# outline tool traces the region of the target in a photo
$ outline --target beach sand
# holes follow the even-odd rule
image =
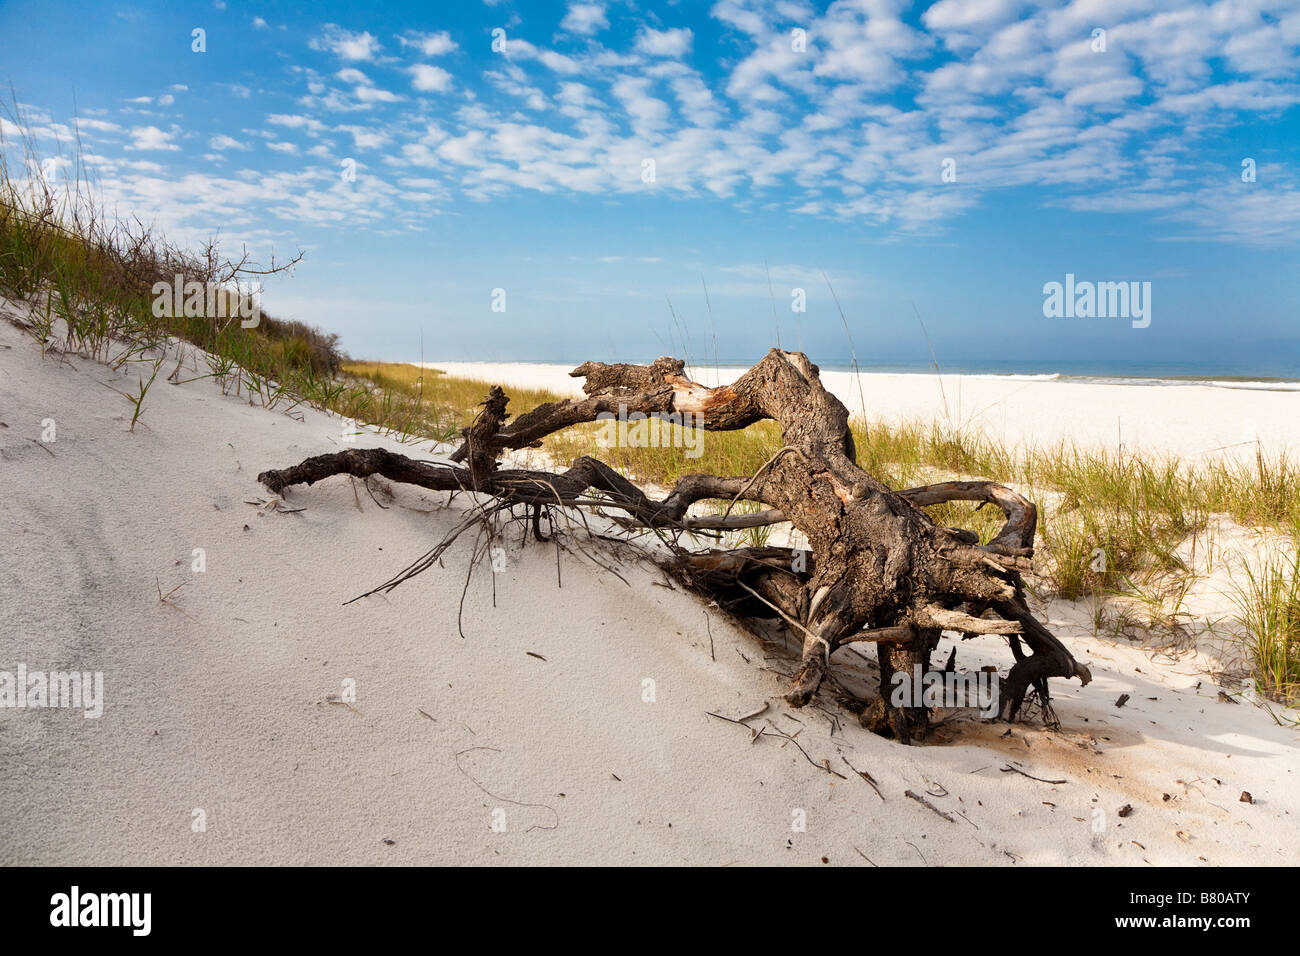
[[[861,730],[825,691],[813,706],[793,712],[782,701],[787,653],[762,644],[645,565],[627,563],[616,577],[572,550],[511,539],[499,574],[482,564],[467,585],[468,538],[435,567],[387,595],[344,604],[432,548],[464,513],[440,494],[373,481],[376,496],[345,477],[290,491],[282,509],[269,508],[256,473],[348,446],[340,420],[309,409],[266,411],[206,380],[154,385],[134,434],[121,396],[136,380],[81,357],[44,358],[20,330],[0,321],[0,461],[7,501],[0,513],[0,669],[102,671],[104,715],[89,720],[73,709],[0,709],[0,864],[390,864],[733,864],[1291,864],[1300,845],[1297,734],[1254,705],[1221,702],[1205,655],[1176,658],[1093,636],[1086,608],[1054,603],[1049,623],[1095,675],[1090,687],[1054,680],[1061,732],[961,717],[944,724],[929,745],[907,748]],[[1241,439],[1240,417],[1295,443],[1295,395],[1055,384],[1019,386],[963,380],[962,408],[999,400],[984,422],[1042,441],[1062,434],[1108,442],[1121,415],[1127,444],[1188,453]],[[920,375],[863,378],[867,404],[881,416],[934,414],[933,382]],[[988,638],[961,645],[960,666],[1009,665],[1006,646]],[[365,434],[357,443],[427,456],[432,450]],[[872,681],[868,665],[843,649],[832,666]],[[485,372],[503,384],[528,384],[534,366]],[[766,706],[748,729],[707,713],[738,717]],[[827,376],[853,409],[848,379]],[[203,368],[186,346],[185,379]],[[42,442],[47,418],[56,422],[57,440]],[[872,774],[880,795],[850,768]],[[910,789],[947,816],[905,796]]]

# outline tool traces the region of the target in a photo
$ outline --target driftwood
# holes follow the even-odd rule
[[[892,673],[920,665],[925,672],[942,630],[1004,636],[1016,659],[1001,686],[1001,716],[1014,721],[1031,686],[1049,715],[1047,677],[1079,678],[1086,685],[1091,675],[1028,609],[1021,572],[1030,568],[1037,517],[1035,506],[1016,492],[992,482],[950,482],[893,492],[858,466],[845,406],[822,386],[817,368],[803,354],[774,349],[732,384],[710,388],[688,379],[682,361],[664,357],[648,366],[586,362],[570,374],[585,378],[584,397],[542,405],[507,422],[507,396],[495,386],[449,462],[422,462],[379,448],[346,450],[257,476],[272,493],[336,475],[375,476],[437,490],[468,491],[487,497],[495,510],[528,506],[540,539],[539,514],[552,508],[616,510],[623,525],[669,531],[722,531],[788,521],[806,537],[811,554],[776,548],[691,551],[670,540],[667,567],[741,619],[778,616],[803,645],[800,665],[785,700],[802,707],[818,692],[835,649],[857,641],[877,644],[883,698],[860,710],[863,724],[908,742],[928,731],[928,711],[923,707],[894,708],[886,699]],[[689,412],[706,431],[736,430],[769,418],[781,426],[784,446],[754,476],[687,475],[663,500],[654,500],[603,462],[583,455],[561,474],[500,466],[505,451],[535,446],[555,431],[618,414],[676,418]],[[956,499],[992,503],[1007,516],[1002,530],[985,546],[973,532],[936,525],[923,508]],[[388,590],[434,563],[456,535],[484,517],[481,504],[442,545],[377,589]],[[758,513],[688,516],[689,506],[706,498],[759,503]]]

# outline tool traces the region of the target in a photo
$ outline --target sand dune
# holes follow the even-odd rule
[[[45,360],[19,331],[0,321],[0,461],[7,501],[0,513],[0,669],[102,671],[104,715],[92,720],[71,709],[0,709],[0,863],[544,863],[1059,864],[1286,864],[1300,844],[1296,735],[1255,706],[1222,703],[1200,656],[1177,661],[1093,637],[1083,610],[1060,604],[1047,610],[1053,626],[1096,677],[1087,689],[1057,681],[1061,733],[955,716],[929,745],[906,748],[863,731],[824,693],[817,706],[791,712],[783,703],[785,651],[764,646],[644,566],[624,567],[625,583],[572,551],[512,541],[500,574],[480,566],[464,594],[464,638],[456,627],[470,544],[457,544],[444,563],[388,595],[343,605],[433,546],[463,513],[440,495],[407,488],[367,490],[341,477],[291,493],[283,509],[268,508],[255,474],[345,445],[339,420],[307,409],[284,415],[223,394],[211,380],[156,385],[133,435],[125,402],[108,388],[128,386],[127,377],[80,357]],[[1138,407],[1133,393],[1096,389],[1092,405],[1057,383],[1006,406],[1009,423],[1046,437],[1067,421],[1082,428],[1122,407],[1138,438],[1215,443],[1235,429],[1223,402],[1269,426],[1282,412],[1275,396],[1247,393],[1205,398],[1225,420],[1217,433],[1180,389],[1181,406]],[[1009,663],[1004,647],[989,639],[962,645],[962,667]],[[894,383],[870,381],[872,407],[911,408]],[[846,649],[836,665],[871,686],[872,670]],[[768,704],[749,730],[706,713],[741,716]],[[367,435],[360,442],[412,452],[394,441]],[[54,443],[41,441],[46,418],[58,426]],[[1166,402],[1164,390],[1143,389],[1145,402]],[[884,799],[849,768],[873,775]],[[911,789],[951,820],[903,794]]]

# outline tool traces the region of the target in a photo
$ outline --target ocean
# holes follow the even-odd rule
[[[1198,362],[1162,362],[1109,360],[1025,361],[1009,360],[939,362],[940,371],[946,375],[986,376],[1023,380],[1064,381],[1159,386],[1208,386],[1225,388],[1274,391],[1300,391],[1300,369],[1293,363],[1252,362],[1248,365],[1210,361]],[[934,374],[930,364],[912,363],[865,362],[858,365],[861,373],[916,374]],[[852,372],[854,368],[845,364],[818,363],[826,371]]]
[[[1054,381],[1163,387],[1198,386],[1261,391],[1300,392],[1300,367],[1291,361],[1237,363],[1226,361],[1148,361],[1101,359],[1057,360],[978,360],[940,361],[939,368],[943,374],[1027,381]],[[860,363],[858,370],[864,374],[932,375],[935,371],[929,363],[873,361]],[[453,360],[450,364],[507,364],[525,366],[560,366],[567,370],[578,365],[581,361],[496,359],[491,361]],[[700,361],[701,356],[692,356],[689,366],[699,381],[712,381],[713,361]],[[718,370],[730,373],[728,379],[738,376],[752,366],[732,361],[719,363]],[[817,364],[825,372],[851,373],[855,370],[849,364],[823,361]],[[621,357],[616,360],[646,363],[654,359]],[[427,361],[426,365],[437,368],[443,362]]]

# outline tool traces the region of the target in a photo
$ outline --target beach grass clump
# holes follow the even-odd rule
[[[1300,537],[1300,469],[1285,452],[1275,456],[1266,455],[1257,445],[1256,453],[1250,461],[1214,459],[1199,470],[1196,496],[1209,511],[1228,515],[1239,524],[1249,527],[1268,527],[1288,529],[1295,537]]]
[[[1025,449],[1005,481],[1049,492],[1056,505],[1043,507],[1040,517],[1041,531],[1051,565],[1053,590],[1071,601],[1087,594],[1141,590],[1164,576],[1189,571],[1177,550],[1188,537],[1204,530],[1208,514],[1194,496],[1192,476],[1175,458],[1155,462],[1105,449],[1084,449],[1062,442],[1052,447]]]
[[[1252,668],[1250,677],[1257,691],[1279,700],[1294,701],[1300,698],[1300,546],[1300,542],[1294,542],[1291,550],[1270,552],[1257,561],[1246,565],[1244,581],[1238,584],[1233,595],[1237,610],[1236,621],[1245,631],[1244,641]]]

